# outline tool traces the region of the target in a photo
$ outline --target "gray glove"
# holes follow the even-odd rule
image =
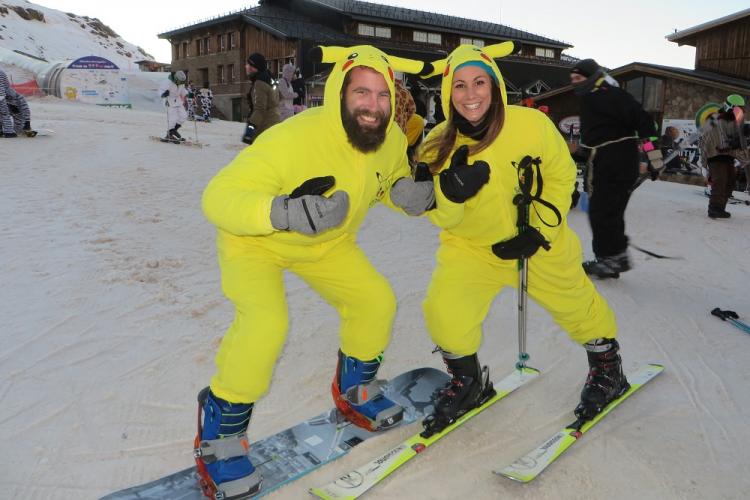
[[[296,198],[291,198],[287,195],[278,196],[273,199],[271,208],[270,217],[273,227],[278,230],[288,230],[310,235],[316,234],[325,231],[341,224],[348,214],[349,202],[348,194],[344,191],[337,191],[329,197],[314,195],[306,195]]]
[[[402,209],[407,214],[411,216],[417,216],[421,215],[430,208],[434,208],[435,202],[434,184],[431,179],[427,181],[416,182],[408,177],[404,177],[397,180],[391,188],[390,193],[391,200],[394,204]]]

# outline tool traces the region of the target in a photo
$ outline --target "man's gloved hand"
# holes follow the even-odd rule
[[[397,206],[403,209],[405,213],[411,216],[418,216],[429,210],[434,209],[436,205],[434,189],[434,184],[432,175],[427,164],[419,162],[416,167],[414,180],[408,177],[403,177],[397,180],[391,188],[390,193],[391,201]]]
[[[275,197],[272,202],[270,217],[273,227],[278,230],[288,230],[310,235],[320,233],[339,225],[343,222],[347,215],[349,207],[349,201],[348,194],[344,191],[337,191],[329,197],[317,195],[305,195],[295,198],[285,195]]]
[[[170,91],[169,90],[166,90],[161,94],[161,98],[166,98],[170,95]]]
[[[529,226],[527,229],[511,239],[497,243],[492,246],[492,250],[495,255],[501,259],[508,260],[516,260],[533,256],[541,246],[548,251],[551,247],[549,243],[537,229]]]
[[[250,145],[254,142],[256,135],[257,135],[255,126],[251,123],[247,123],[246,128],[243,135],[241,139],[243,143]]]
[[[480,160],[475,162],[471,165],[467,165],[468,155],[468,146],[464,145],[456,150],[452,156],[449,168],[444,170],[440,174],[440,186],[443,193],[449,200],[455,203],[462,203],[476,195],[484,184],[488,183],[490,172],[489,165],[485,162]]]

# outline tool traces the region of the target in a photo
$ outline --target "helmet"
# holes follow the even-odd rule
[[[184,83],[186,80],[186,74],[181,70],[176,72],[175,71],[174,78],[175,83]]]

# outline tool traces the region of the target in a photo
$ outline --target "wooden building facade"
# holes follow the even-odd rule
[[[510,98],[518,101],[521,97],[566,84],[569,63],[562,54],[569,44],[496,24],[415,10],[352,0],[260,0],[259,6],[207,20],[160,34],[160,38],[167,39],[172,45],[172,70],[184,70],[195,86],[211,86],[216,113],[220,118],[243,120],[247,112],[246,96],[250,86],[244,67],[247,56],[256,51],[266,56],[272,76],[280,77],[283,65],[288,62],[298,67],[307,83],[308,105],[314,105],[322,101],[323,85],[330,65],[317,64],[306,57],[308,50],[317,45],[333,45],[348,46],[364,44],[374,45],[390,54],[429,61],[441,58],[463,42],[483,46],[513,39],[517,46],[517,53],[498,61],[501,71],[515,74],[512,81],[506,78]]]

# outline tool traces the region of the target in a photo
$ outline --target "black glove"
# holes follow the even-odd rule
[[[576,180],[574,187],[574,191],[573,189],[572,196],[571,209],[576,207],[579,201],[580,197],[580,193],[578,190],[578,186],[579,184]]]
[[[243,143],[250,145],[254,142],[256,135],[256,129],[253,124],[247,123],[245,131],[241,139]]]
[[[322,195],[335,185],[335,176],[325,176],[323,177],[318,177],[309,179],[293,190],[289,197],[293,199],[306,195]]]
[[[442,191],[446,198],[455,203],[462,203],[476,195],[484,184],[488,183],[490,172],[489,165],[485,162],[480,160],[475,162],[471,165],[467,165],[468,155],[468,146],[464,145],[456,150],[451,159],[451,163],[448,169],[443,170],[440,174],[440,186]]]
[[[167,98],[170,94],[169,90],[165,90],[161,95],[162,98]]]
[[[529,226],[528,228],[513,238],[492,245],[492,250],[495,255],[501,259],[508,260],[515,260],[532,257],[542,246],[547,252],[551,248],[549,243],[537,229]]]
[[[19,108],[16,106],[12,104],[9,104],[8,107],[9,107],[9,111],[13,114],[19,114],[20,112]]]

